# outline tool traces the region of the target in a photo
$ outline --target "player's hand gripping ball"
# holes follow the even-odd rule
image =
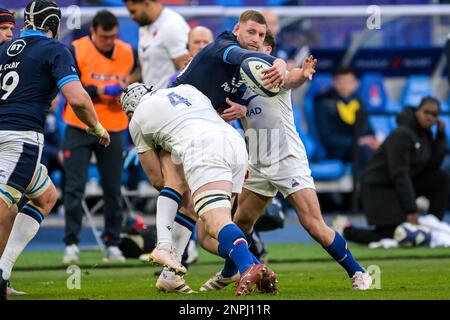
[[[241,64],[240,71],[241,77],[245,82],[248,87],[257,94],[266,97],[272,97],[276,95],[280,92],[280,87],[275,87],[269,90],[263,85],[263,81],[261,79],[263,76],[263,71],[272,67],[272,65],[266,61],[262,59],[254,57],[249,57],[244,60]]]

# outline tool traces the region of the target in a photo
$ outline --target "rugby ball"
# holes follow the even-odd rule
[[[428,228],[419,225],[415,225],[407,222],[401,224],[395,229],[394,234],[394,238],[400,246],[405,247],[414,247],[427,244],[431,241],[431,233]]]
[[[263,76],[263,71],[273,66],[266,61],[260,58],[254,57],[250,57],[242,61],[240,68],[241,77],[249,88],[255,93],[264,97],[272,97],[276,95],[280,92],[280,88],[276,87],[269,90],[263,84],[261,79]]]

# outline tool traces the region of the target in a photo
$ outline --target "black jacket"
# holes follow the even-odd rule
[[[369,161],[365,169],[363,180],[363,189],[375,189],[386,191],[390,189],[395,193],[402,211],[404,215],[417,212],[417,209],[415,201],[416,197],[413,183],[414,179],[422,174],[439,169],[445,155],[447,145],[445,133],[440,134],[434,139],[431,130],[426,130],[420,127],[415,114],[415,109],[411,108],[407,108],[397,115],[397,122],[398,126],[387,138],[382,144]],[[369,223],[375,224],[381,217],[370,217],[371,213],[366,212]],[[379,212],[384,211],[380,208],[388,204],[382,203],[388,199],[378,199],[380,204]],[[373,210],[367,210],[365,211],[376,212]],[[382,212],[378,213],[383,216]]]

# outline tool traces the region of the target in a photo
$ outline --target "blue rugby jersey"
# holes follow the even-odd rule
[[[180,74],[174,82],[172,86],[176,86],[182,84],[188,84],[195,87],[210,99],[215,109],[225,109],[229,107],[225,100],[227,96],[233,101],[240,101],[245,91],[246,87],[240,76],[240,65],[243,60],[249,57],[256,57],[261,58],[272,64],[276,58],[256,51],[252,51],[241,48],[237,40],[235,35],[228,31],[225,31],[217,37],[215,41],[204,47]]]
[[[22,32],[19,38],[0,46],[0,130],[26,131],[30,130],[43,133],[46,117],[52,101],[62,86],[71,81],[79,80],[76,64],[69,50],[61,42],[48,37],[42,31],[27,30]]]

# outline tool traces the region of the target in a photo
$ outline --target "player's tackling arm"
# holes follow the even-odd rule
[[[108,133],[103,127],[99,121],[91,100],[88,94],[82,86],[81,81],[70,81],[61,87],[61,91],[66,99],[73,109],[74,112],[79,119],[85,124],[89,127],[88,132],[95,135],[101,140],[98,142],[106,147],[110,144],[110,138]]]
[[[164,186],[164,181],[159,157],[155,149],[154,143],[146,138],[142,130],[141,126],[137,120],[134,114],[129,123],[129,131],[133,142],[136,148],[139,158],[141,165],[152,184],[157,190],[161,190]]]
[[[307,79],[304,75],[303,69],[301,68],[295,68],[286,73],[285,82],[283,86],[286,89],[292,89],[297,88],[304,84],[305,83]]]
[[[287,89],[293,89],[299,87],[308,80],[312,80],[313,75],[316,71],[315,68],[317,63],[317,59],[316,59],[311,55],[306,58],[303,64],[302,68],[295,68],[288,72],[286,74],[284,86]]]
[[[138,153],[140,162],[146,174],[152,183],[152,184],[157,190],[161,190],[164,186],[164,181],[160,161],[158,155],[154,149],[151,149],[141,153]]]

